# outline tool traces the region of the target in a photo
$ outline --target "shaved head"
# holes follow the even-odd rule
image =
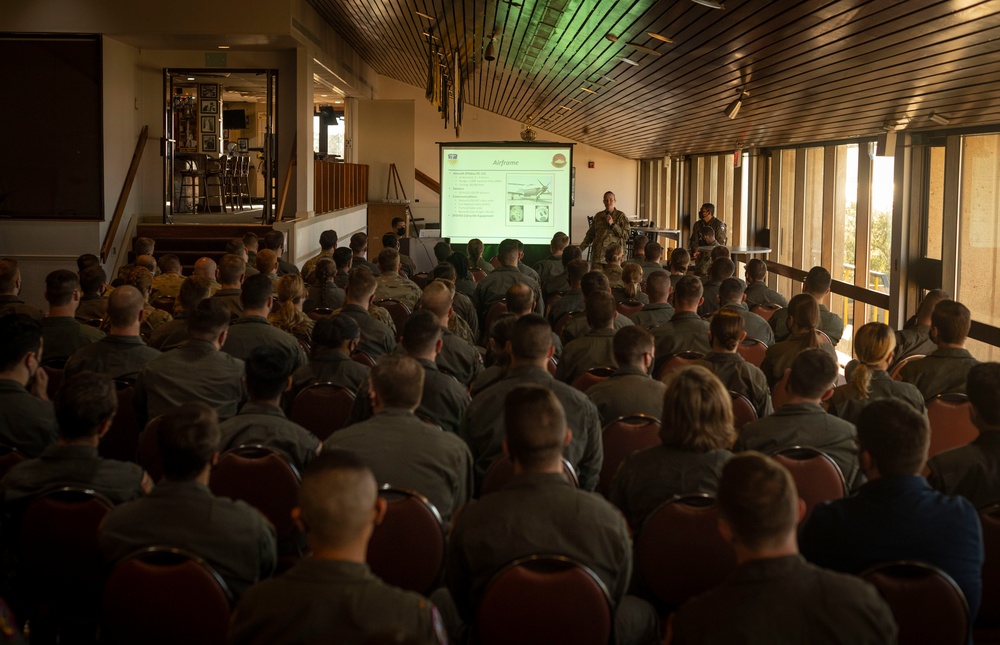
[[[354,453],[338,450],[330,450],[322,453],[311,461],[303,476],[299,493],[299,504],[303,521],[307,526],[311,539],[326,548],[342,547],[349,544],[371,529],[377,496],[377,483],[373,473]]]
[[[197,260],[194,265],[193,275],[206,278],[210,280],[215,280],[217,265],[215,261],[208,257],[202,257]]]
[[[113,290],[108,299],[107,311],[112,327],[127,327],[137,322],[147,299],[136,287],[128,285],[123,285]]]
[[[446,319],[452,306],[455,292],[453,287],[447,282],[436,280],[427,285],[419,301],[419,306],[434,313],[443,323]]]

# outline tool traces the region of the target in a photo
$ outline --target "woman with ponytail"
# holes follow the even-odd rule
[[[829,412],[855,424],[862,410],[870,401],[885,398],[898,398],[914,406],[917,411],[925,413],[923,397],[917,388],[911,384],[891,379],[886,371],[893,358],[896,343],[894,330],[882,323],[874,322],[861,326],[855,335],[854,348],[858,363],[851,373],[847,384],[837,387],[829,402]]]
[[[768,348],[761,369],[767,377],[769,385],[772,389],[782,378],[786,369],[790,368],[797,355],[804,350],[818,347],[826,351],[837,361],[836,352],[828,337],[819,329],[820,321],[820,313],[819,304],[813,296],[806,293],[796,295],[789,303],[787,318],[791,336],[784,341],[775,344]]]
[[[277,285],[276,294],[278,303],[277,307],[268,317],[268,321],[273,325],[308,343],[311,339],[314,322],[303,311],[303,306],[306,294],[302,278],[295,274],[287,274],[280,279]]]

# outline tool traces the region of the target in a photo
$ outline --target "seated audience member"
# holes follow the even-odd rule
[[[506,298],[507,312],[512,314],[519,318],[534,312],[535,304],[534,294],[528,286],[522,283],[515,283],[508,289]],[[557,361],[561,359],[563,346],[560,338],[553,332],[552,337],[555,350],[554,356]]]
[[[746,299],[743,285],[737,278],[727,278],[720,283],[718,294],[720,308],[734,310],[743,318],[745,330],[748,338],[759,340],[769,346],[775,343],[773,332],[765,319],[754,313],[750,312],[746,304]]]
[[[513,463],[515,478],[503,489],[468,504],[455,521],[449,543],[446,579],[449,594],[463,622],[473,624],[476,607],[492,577],[514,559],[540,553],[564,555],[590,568],[605,585],[617,610],[615,624],[617,644],[652,642],[658,634],[658,621],[652,607],[638,598],[627,596],[632,568],[631,538],[621,515],[604,499],[573,487],[562,472],[562,457],[572,439],[571,424],[555,392],[537,385],[518,385],[505,393],[501,400],[504,434],[504,448]],[[518,324],[535,318],[542,324],[540,317],[523,317]]]
[[[167,351],[175,348],[187,339],[187,322],[188,314],[197,304],[211,296],[210,282],[204,278],[192,276],[185,279],[180,291],[176,302],[174,319],[162,325],[154,331],[149,342],[149,346],[161,351]]]
[[[706,232],[702,234],[703,242],[693,254],[693,258],[696,263],[695,274],[704,279],[707,277],[712,263],[715,258],[712,254],[716,248],[721,247],[720,242],[716,240],[715,231],[707,232],[706,228]]]
[[[246,278],[246,268],[242,259],[234,255],[228,254],[223,256],[218,265],[217,276],[220,287],[211,297],[220,301],[229,309],[231,317],[234,321],[244,314],[240,297],[243,282]]]
[[[783,376],[786,370],[803,350],[819,348],[830,356],[836,364],[837,355],[833,345],[824,338],[818,328],[820,317],[820,310],[817,302],[810,294],[800,294],[792,298],[788,308],[781,310],[788,312],[786,319],[792,332],[787,338],[768,347],[761,368],[768,380],[769,386],[773,389]]]
[[[279,279],[278,270],[278,258],[277,254],[270,250],[265,248],[260,250],[256,255],[255,266],[259,274],[266,275],[275,285]]]
[[[735,271],[735,265],[731,259],[720,257],[713,261],[708,271],[707,280],[703,285],[703,301],[697,312],[699,316],[707,317],[720,308],[720,288],[724,280],[731,278]]]
[[[400,236],[395,233],[383,233],[382,240],[383,248],[391,248],[399,252],[400,266],[400,270],[405,277],[410,278],[418,272],[415,263],[408,255],[404,254],[400,251]]]
[[[85,253],[77,257],[76,262],[78,269],[78,273],[80,273],[86,269],[93,266],[101,266],[101,261],[97,255],[90,253]]]
[[[217,269],[217,263],[212,258],[206,257],[202,257],[195,261],[191,276],[203,277],[209,281],[213,295],[222,287],[217,281],[218,270]]]
[[[459,437],[421,420],[415,413],[420,405],[425,386],[426,368],[413,358],[394,354],[383,356],[371,371],[368,388],[364,395],[369,397],[374,416],[333,433],[324,444],[324,450],[347,450],[355,453],[371,467],[379,483],[416,491],[430,500],[439,511],[446,526],[455,512],[467,502],[472,493],[473,478],[472,457],[468,448]]]
[[[628,263],[623,267],[622,276],[623,286],[621,291],[624,301],[637,302],[643,305],[649,305],[649,298],[641,289],[641,285],[643,281],[643,269],[638,263]]]
[[[1000,363],[991,362],[975,365],[970,369],[967,391],[971,407],[970,413],[972,421],[981,434],[968,445],[952,449],[934,456],[928,462],[928,480],[933,487],[947,494],[964,496],[980,509],[1000,501],[1000,477],[996,476],[1000,468],[1000,368]]]
[[[49,305],[47,314],[41,322],[46,359],[68,358],[77,350],[99,340],[105,336],[103,332],[90,326],[81,324],[75,317],[80,301],[79,277],[70,270],[57,270],[48,274],[46,278],[45,298]]]
[[[584,294],[582,288],[582,278],[589,273],[589,262],[579,259],[571,262],[565,267],[565,275],[567,286],[560,297],[551,300],[547,317],[551,324],[556,325],[563,316],[569,313],[584,310]],[[592,291],[597,285],[595,278],[604,274],[595,271],[593,276],[588,281],[588,292]]]
[[[583,297],[578,310],[585,311],[585,302],[590,294],[598,292],[611,293],[611,288],[606,275],[603,271],[593,270],[584,274],[580,281],[581,292]],[[590,331],[591,327],[585,315],[571,318],[561,332],[560,338],[565,345],[577,338],[581,337]],[[632,321],[627,317],[618,315],[616,310],[613,320],[614,330],[633,325]],[[562,301],[561,298],[554,303],[553,308]],[[557,318],[551,317],[557,322]]]
[[[58,441],[46,447],[39,457],[16,465],[9,470],[2,483],[3,503],[9,504],[67,486],[80,487],[93,490],[115,504],[138,498],[151,491],[152,481],[142,468],[133,463],[100,458],[97,450],[100,439],[109,429],[117,410],[118,400],[113,382],[105,375],[85,371],[65,380],[56,397],[55,407],[58,424]]]
[[[674,289],[674,304],[675,312],[669,321],[651,330],[656,340],[656,353],[662,362],[679,353],[690,351],[706,354],[711,350],[709,339],[709,322],[699,317],[697,311],[702,302],[703,286],[701,280],[694,276],[684,276],[677,283]]]
[[[788,303],[786,298],[779,293],[768,288],[766,282],[767,270],[765,262],[758,258],[753,258],[746,265],[744,274],[746,279],[745,302],[750,310],[760,305],[771,304],[787,307]]]
[[[366,233],[359,232],[352,235],[349,243],[349,247],[352,252],[352,262],[353,268],[365,267],[376,277],[380,275],[378,267],[373,263],[367,260],[366,256],[368,249],[368,237]]]
[[[470,393],[474,398],[484,389],[507,376],[511,365],[511,354],[508,350],[510,341],[513,331],[514,323],[518,320],[517,316],[508,312],[500,315],[494,320],[487,349],[487,367],[475,377],[470,387]]]
[[[148,338],[160,327],[173,319],[171,314],[152,306],[150,302],[152,287],[153,274],[143,267],[138,267],[126,275],[122,284],[135,287],[142,295],[143,301],[144,318],[141,325],[141,333]],[[109,330],[109,320],[105,319],[102,329]]]
[[[221,418],[227,419],[235,415],[244,395],[241,381],[244,371],[244,362],[220,350],[227,340],[229,325],[229,312],[222,304],[207,297],[187,313],[188,340],[177,347],[148,362],[141,372],[134,386],[133,403],[140,428],[149,420],[190,402],[204,402],[213,408]]]
[[[478,312],[480,325],[485,325],[489,309],[496,302],[504,298],[508,288],[516,282],[523,282],[533,289],[536,296],[536,312],[542,312],[544,307],[538,283],[518,269],[518,264],[521,253],[518,240],[506,239],[500,245],[498,255],[500,266],[477,284],[473,300]]]
[[[825,352],[817,347],[801,352],[792,362],[787,383],[787,402],[772,415],[744,425],[735,443],[734,451],[756,450],[767,453],[796,446],[809,446],[827,453],[839,466],[850,489],[854,490],[864,483],[864,477],[859,468],[856,446],[856,430],[854,425],[827,413],[819,403],[831,395],[837,375],[837,363]]]
[[[361,341],[358,349],[365,352],[374,359],[383,354],[393,352],[396,346],[395,333],[386,323],[373,317],[370,312],[376,288],[375,276],[363,266],[357,266],[351,270],[345,296],[345,305],[334,313],[343,314],[355,320],[361,329]]]
[[[80,303],[75,314],[77,320],[84,323],[91,321],[104,319],[107,309],[107,300],[104,296],[107,280],[107,274],[101,266],[91,266],[79,271],[81,294]]]
[[[346,290],[348,283],[350,270],[353,268],[353,253],[349,247],[342,247],[335,250],[333,257],[337,271],[334,279],[336,286]]]
[[[603,291],[596,291],[586,296],[585,309],[589,331],[566,345],[557,368],[556,378],[564,382],[572,385],[576,379],[588,370],[595,367],[617,367],[612,346],[615,333],[614,321],[617,315],[614,298],[611,294]]]
[[[606,247],[604,251],[604,263],[602,270],[607,277],[610,285],[612,289],[624,287],[622,277],[622,268],[621,263],[623,255],[622,245],[618,244],[611,244]]]
[[[597,407],[603,425],[621,417],[638,414],[645,414],[659,419],[662,408],[662,401],[665,387],[663,383],[650,377],[649,372],[654,362],[655,354],[653,336],[641,326],[624,327],[614,334],[612,346],[614,359],[619,367],[611,377],[590,387],[585,393]]]
[[[855,424],[862,410],[874,400],[893,398],[907,402],[919,413],[926,414],[923,397],[913,385],[891,379],[886,371],[894,356],[895,336],[892,329],[883,323],[871,322],[860,327],[855,335],[854,346],[857,363],[851,372],[847,383],[837,387],[828,402],[828,412]]]
[[[308,364],[297,369],[293,375],[293,398],[306,387],[315,383],[330,383],[343,387],[355,394],[368,377],[369,368],[349,358],[360,343],[360,328],[355,320],[349,316],[336,315],[317,321],[313,331],[313,339],[311,356]]]
[[[638,233],[634,231],[631,239],[632,247],[632,257],[625,263],[631,263],[640,264],[640,261],[644,259],[645,252],[645,248],[650,241],[647,235]]]
[[[346,297],[345,291],[335,283],[336,265],[332,259],[324,258],[317,262],[311,274],[312,284],[308,287],[307,296],[303,304],[303,311],[308,314],[319,308],[339,309],[344,305]]]
[[[753,406],[759,419],[769,415],[773,412],[766,376],[762,371],[754,365],[744,360],[737,350],[740,344],[748,336],[744,330],[744,320],[737,311],[727,308],[723,308],[716,312],[710,323],[710,340],[712,349],[699,363],[717,376],[726,389],[746,397]]]
[[[625,460],[614,479],[610,499],[624,514],[634,532],[638,532],[650,514],[661,504],[676,495],[699,493],[715,494],[723,465],[733,456],[730,450],[734,437],[732,409],[729,396],[722,384],[707,370],[698,366],[689,366],[670,374],[666,381],[665,393],[661,401],[661,445],[636,452]]]
[[[29,457],[37,457],[45,448],[56,440],[58,427],[53,407],[47,396],[48,377],[40,365],[43,358],[42,329],[38,321],[26,314],[8,313],[0,318],[0,384],[0,443],[13,447]]]
[[[367,549],[374,527],[380,523],[386,512],[386,502],[378,497],[376,479],[369,467],[355,455],[341,451],[333,451],[316,458],[304,473],[299,494],[299,506],[292,511],[296,523],[306,531],[310,554],[281,576],[262,582],[247,591],[236,607],[229,636],[230,645],[309,645],[322,642],[349,643],[369,643],[372,636],[397,632],[409,635],[423,644],[440,645],[447,642],[436,608],[423,596],[387,585],[371,572],[366,562]]]
[[[242,240],[247,253],[247,263],[252,266],[255,265],[256,256],[259,249],[259,239],[257,235],[251,232],[248,232],[243,235]]]
[[[291,388],[294,357],[289,352],[276,346],[262,345],[251,351],[245,362],[245,374],[243,381],[249,399],[235,416],[219,424],[221,438],[219,448],[220,452],[246,445],[260,445],[277,450],[285,456],[300,472],[319,451],[320,443],[317,437],[301,426],[287,419],[281,407],[282,395]]]
[[[295,369],[307,363],[307,359],[301,346],[293,335],[271,324],[267,318],[273,308],[273,293],[274,285],[266,275],[257,275],[245,280],[241,291],[240,298],[244,314],[230,325],[222,351],[243,361],[256,346],[268,344],[284,348],[294,356],[296,361]]]
[[[142,256],[152,256],[155,249],[155,240],[147,237],[136,237],[133,242],[132,248],[133,256],[137,259]],[[125,265],[119,269],[118,280],[124,280],[125,276],[135,268],[141,265],[137,262],[133,262]],[[150,271],[157,275],[158,269],[155,267]]]
[[[861,466],[868,480],[853,497],[827,502],[816,507],[800,534],[801,553],[814,564],[846,573],[858,574],[875,564],[895,560],[913,560],[928,563],[941,569],[959,584],[969,604],[970,614],[974,620],[980,603],[982,584],[980,572],[984,556],[981,526],[975,507],[963,497],[950,497],[933,490],[921,474],[927,461],[929,429],[926,419],[905,402],[887,398],[872,403],[861,411],[857,429]]]
[[[452,266],[456,277],[454,281],[457,294],[461,294],[468,299],[471,306],[471,299],[475,293],[476,283],[472,277],[468,263],[464,254],[456,252],[447,257],[445,262],[439,264],[431,273],[436,277],[439,273],[438,268],[444,266]]]
[[[564,272],[566,267],[562,262],[562,256],[570,241],[569,237],[566,233],[559,231],[553,235],[549,247],[550,252],[549,256],[535,264],[534,268],[538,275],[539,283],[543,285],[552,277],[560,274]]]
[[[644,274],[648,277],[655,271],[664,270],[662,262],[663,256],[663,247],[657,242],[649,242],[644,245],[641,261],[638,263],[643,269]],[[646,239],[644,235],[639,237]]]
[[[447,258],[453,254],[452,248],[449,242],[443,240],[435,243],[433,250],[436,260],[440,263],[447,262]]]
[[[691,257],[689,251],[683,248],[677,248],[672,251],[666,268],[670,272],[671,288],[675,289],[680,279],[687,275],[688,269],[691,262]]]
[[[284,260],[283,258],[285,243],[284,233],[280,231],[272,229],[266,233],[263,239],[265,248],[275,253],[277,260],[277,275],[279,278],[289,274],[299,275],[299,269],[293,264]]]
[[[478,315],[470,297],[456,290],[455,283],[457,272],[454,266],[450,261],[436,265],[431,272],[431,277],[436,281],[441,281],[448,284],[448,290],[453,293],[452,307],[453,312],[448,321],[448,329],[471,345],[476,345],[479,338],[479,328]],[[418,307],[422,306],[418,301]]]
[[[278,329],[287,332],[297,339],[307,343],[311,342],[311,338],[314,322],[303,311],[303,305],[306,295],[305,285],[299,275],[288,274],[279,280],[276,291],[277,301],[275,308],[267,317],[268,322]],[[304,354],[302,364],[306,363]]]
[[[110,566],[141,548],[158,545],[180,548],[206,560],[219,574],[233,593],[238,596],[257,580],[270,576],[277,561],[275,529],[260,512],[244,502],[215,496],[208,488],[211,467],[217,461],[220,435],[216,413],[202,402],[189,402],[166,413],[158,430],[158,446],[164,477],[147,497],[120,505],[106,516],[99,531],[98,544],[104,564]]]
[[[168,297],[177,297],[180,287],[184,279],[180,259],[175,254],[165,254],[160,259],[158,265],[161,273],[153,278],[151,288],[151,298]]]
[[[646,294],[648,302],[642,309],[629,317],[635,325],[640,325],[650,329],[657,325],[668,322],[675,313],[675,309],[668,301],[671,289],[670,276],[661,268],[652,270],[646,279]]]
[[[419,363],[424,372],[423,387],[419,406],[415,412],[418,417],[451,433],[457,433],[460,421],[469,401],[468,390],[455,378],[441,371],[435,361],[443,346],[442,334],[444,330],[435,314],[427,310],[418,310],[408,317],[403,326],[400,344],[405,354]],[[373,408],[367,384],[363,384],[358,391],[348,422],[350,424],[361,422],[373,416]]]
[[[561,273],[555,274],[548,278],[542,286],[543,297],[547,301],[556,293],[563,292],[569,289],[568,277],[565,270]],[[570,245],[562,253],[561,260],[563,267],[568,270],[569,263],[574,261],[583,259],[582,255],[583,253],[578,246]],[[590,266],[588,261],[587,266],[588,271]]]
[[[421,295],[422,291],[419,286],[399,273],[400,262],[398,250],[391,248],[385,248],[378,254],[378,263],[380,274],[376,279],[377,284],[375,294],[375,301],[390,298],[398,300],[406,305],[412,311]]]
[[[927,402],[939,394],[948,393],[964,393],[966,389],[966,380],[968,371],[979,362],[965,349],[965,344],[971,324],[971,315],[967,306],[952,300],[941,300],[933,310],[930,337],[938,346],[935,350],[922,359],[911,362],[902,368],[900,375],[903,381],[915,385]]]
[[[532,268],[527,265],[523,262],[524,256],[524,244],[519,240],[515,240],[518,248],[518,270],[522,273],[533,279],[540,287],[541,283],[538,273]]]
[[[328,229],[321,232],[319,238],[320,252],[315,256],[306,261],[302,268],[301,275],[302,279],[308,284],[313,284],[313,274],[319,261],[325,259],[332,260],[334,251],[338,243],[338,235],[336,231],[332,229]]]
[[[449,282],[436,280],[427,285],[418,304],[418,309],[429,311],[436,317],[442,329],[442,347],[435,360],[439,368],[456,379],[465,386],[469,385],[483,369],[482,359],[477,348],[471,342],[451,330],[451,322],[454,318],[453,298],[457,295]]]
[[[145,303],[141,293],[132,286],[124,285],[115,289],[108,298],[107,316],[110,321],[109,334],[97,341],[77,350],[66,363],[64,376],[68,378],[82,371],[96,372],[114,379],[134,379],[147,363],[162,353],[158,350],[148,346],[140,336],[140,327],[145,315],[143,307]]]
[[[600,419],[595,405],[585,394],[553,378],[547,370],[547,364],[554,351],[551,340],[551,328],[541,315],[531,314],[515,321],[510,343],[512,352],[511,365],[506,377],[480,391],[466,410],[459,433],[469,446],[475,460],[477,481],[481,480],[490,465],[502,455],[504,402],[511,391],[521,385],[532,384],[551,389],[562,404],[573,432],[572,439],[566,451],[566,458],[577,471],[581,488],[591,491],[596,487],[603,458]]]
[[[252,265],[246,245],[242,238],[235,238],[226,244],[226,255],[233,255],[242,259],[245,265],[244,277],[246,278],[259,273]]]
[[[485,247],[483,242],[477,238],[472,238],[467,244],[467,253],[469,264],[471,268],[478,268],[484,271],[487,275],[491,273],[494,268],[490,262],[486,261],[483,257]]]
[[[724,538],[733,544],[738,565],[736,571],[718,587],[686,603],[674,616],[668,630],[668,641],[674,645],[688,645],[700,643],[752,643],[779,642],[830,645],[845,643],[896,643],[897,629],[891,610],[875,588],[856,577],[829,571],[808,563],[799,555],[796,540],[796,527],[804,512],[804,504],[798,497],[795,483],[788,471],[772,459],[756,453],[735,456],[724,467],[718,490],[719,528]]]
[[[829,271],[822,267],[816,266],[809,271],[803,285],[802,293],[812,296],[817,302],[820,312],[818,328],[824,332],[830,339],[834,346],[838,344],[843,335],[844,327],[843,320],[836,314],[829,311],[821,302],[830,292],[832,279]],[[789,321],[791,313],[789,308],[777,310],[769,321],[777,341],[785,340],[794,334]]]
[[[938,347],[930,337],[930,330],[933,322],[932,318],[933,310],[940,301],[953,299],[948,293],[940,289],[935,289],[928,292],[921,302],[915,317],[905,325],[903,329],[895,332],[896,340],[896,349],[893,360],[898,361],[912,355],[926,355],[931,353]]]

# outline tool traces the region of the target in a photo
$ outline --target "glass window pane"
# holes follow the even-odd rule
[[[770,257],[777,258],[778,263],[788,266],[795,266],[793,258],[795,234],[794,229],[795,150],[780,150],[780,175],[778,199],[778,211],[780,215],[780,225],[777,231],[772,230],[772,245],[777,241],[777,255],[773,251]],[[800,286],[789,278],[779,277],[777,281],[777,291],[782,294],[793,295],[800,292]]]
[[[1000,135],[964,136],[963,143],[960,188],[958,297],[971,311],[973,319],[991,325],[1000,325],[1000,298],[996,297],[1000,283],[1000,194]]]
[[[889,275],[891,263],[892,216],[894,184],[894,158],[878,156],[874,158],[872,173],[872,215],[870,227],[869,251],[869,269],[868,288],[883,293],[889,293]]]
[[[927,219],[924,231],[924,254],[926,258],[942,259],[943,240],[942,236],[944,195],[944,179],[945,147],[932,147],[930,149],[927,182],[928,189],[927,202]]]

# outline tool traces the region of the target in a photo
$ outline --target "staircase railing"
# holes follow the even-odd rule
[[[102,264],[108,260],[117,233],[124,215],[126,205],[137,173],[148,135],[148,125],[144,125],[139,135],[135,150],[116,205],[111,221],[100,250],[100,257]]]

